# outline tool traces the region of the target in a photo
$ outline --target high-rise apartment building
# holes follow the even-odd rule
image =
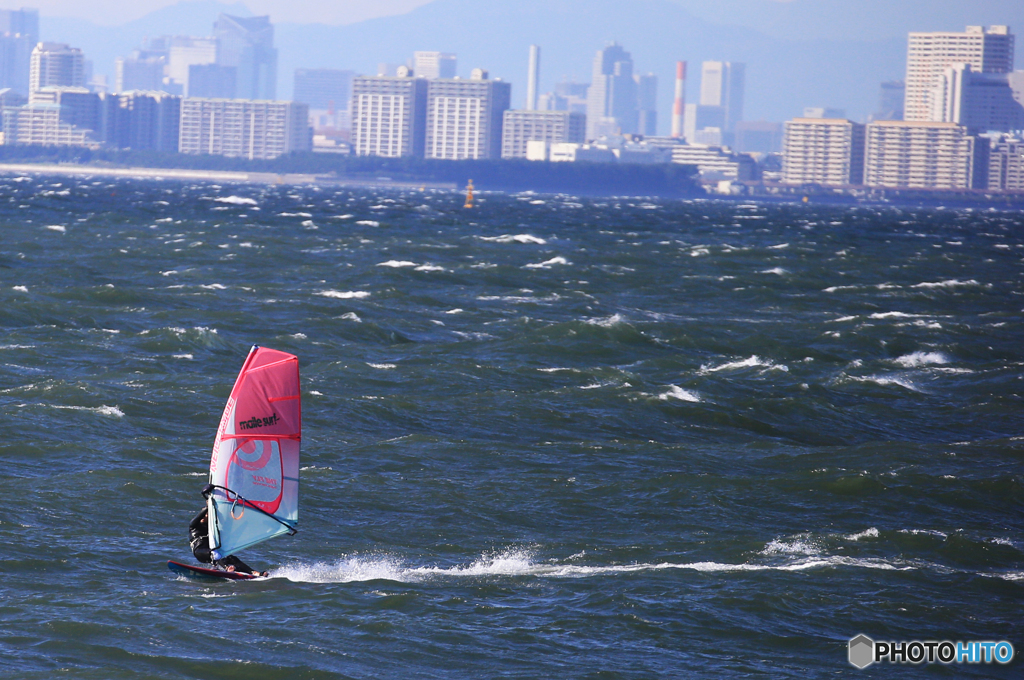
[[[619,45],[614,43],[597,52],[594,60],[591,85],[588,92],[587,115],[587,139],[593,139],[605,135],[621,133],[635,133],[637,129],[637,102],[636,83],[633,78],[633,62],[630,54]]]
[[[702,63],[702,72],[700,96],[700,105],[722,107],[724,114],[724,133],[731,134],[734,130],[735,124],[743,119],[745,76],[745,64],[737,62],[707,61]]]
[[[1008,138],[1004,137],[996,141],[991,148],[988,169],[987,185],[989,190],[1024,191],[1024,141],[1014,138]]]
[[[305,104],[281,101],[230,99],[184,98],[181,103],[179,146],[179,153],[216,155],[252,159],[271,159],[293,151],[310,151],[311,139],[308,124],[308,108]]]
[[[40,42],[34,48],[31,55],[29,86],[30,92],[51,86],[80,87],[85,86],[85,66],[83,53],[80,49],[59,43]]]
[[[331,69],[296,69],[294,77],[293,100],[308,104],[311,110],[348,110],[352,93],[352,85],[355,75],[354,71]]]
[[[470,80],[456,79],[437,79],[428,81],[428,96],[426,126],[425,157],[450,160],[500,158],[502,151],[502,128],[504,112],[510,107],[511,88],[509,83],[489,79],[487,72],[481,69],[474,69]]]
[[[790,184],[815,184],[829,186],[859,185],[863,183],[864,169],[864,149],[865,129],[864,125],[841,119],[796,118],[785,123],[783,145],[783,171],[782,182]]]
[[[1007,26],[992,26],[986,29],[981,26],[968,26],[963,33],[945,32],[909,33],[908,44],[904,119],[908,121],[927,121],[932,119],[933,111],[932,91],[944,69],[954,64],[963,63],[969,64],[978,73],[1007,73],[1012,70],[1014,58],[1014,37]]]
[[[412,73],[405,67],[400,67],[398,76],[357,77],[353,80],[351,104],[351,134],[353,153],[358,155],[394,157],[413,156],[423,157],[426,131],[427,91],[428,80],[412,77]]]
[[[126,92],[135,90],[150,91],[160,91],[164,88],[163,78],[167,61],[165,53],[155,53],[136,49],[129,58],[120,57],[115,60],[115,92]]]
[[[181,107],[182,97],[159,92],[140,92],[136,91],[116,95],[112,122],[108,124],[108,136],[106,141],[109,145],[134,150],[150,150],[174,153],[178,151]]]
[[[875,120],[903,120],[904,116],[904,105],[906,88],[904,81],[887,81],[880,84],[879,108],[874,117]]]
[[[455,54],[432,51],[415,51],[413,61],[413,70],[417,77],[429,79],[451,79],[456,77],[457,58]]]
[[[944,69],[929,93],[932,107],[930,121],[953,122],[978,131],[1011,131],[1024,129],[1024,71],[1005,73],[977,73],[969,63],[958,63]]]
[[[501,158],[526,158],[528,142],[565,143],[583,143],[585,139],[585,114],[563,111],[508,110],[504,112]]]
[[[9,88],[21,96],[27,96],[29,92],[29,79],[31,56],[32,51],[39,39],[39,20],[38,11],[34,9],[23,9],[19,10],[0,10],[0,88]]]
[[[276,100],[277,61],[278,55],[274,44],[274,30],[268,16],[242,17],[220,14],[214,25],[214,36],[218,42],[217,65],[236,68],[236,96],[243,99],[264,100]]]
[[[987,184],[988,141],[971,135],[966,127],[953,123],[910,121],[879,121],[868,125],[864,166],[864,184],[871,187],[884,188],[912,188],[957,189],[984,188]]]

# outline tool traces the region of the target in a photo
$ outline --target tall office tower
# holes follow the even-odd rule
[[[293,100],[308,104],[311,110],[348,110],[352,93],[352,85],[355,72],[347,70],[325,69],[296,69],[294,77]]]
[[[352,140],[353,152],[358,155],[395,157],[412,156],[422,157],[424,153],[428,83],[425,79],[412,77],[412,73],[407,67],[399,67],[399,76],[355,77],[352,86],[351,110]]]
[[[253,159],[270,159],[295,151],[310,151],[311,139],[308,126],[308,107],[301,103],[265,100],[184,98],[181,103],[179,153],[217,155]]]
[[[684,133],[685,95],[686,65],[686,61],[678,61],[676,69],[675,89],[674,96],[673,113],[671,127],[671,136],[678,139],[682,137]]]
[[[791,184],[816,184],[830,186],[859,185],[863,183],[865,126],[847,120],[829,119],[796,118],[785,123],[783,147],[783,182]]]
[[[726,135],[731,135],[737,122],[743,120],[743,113],[745,78],[745,64],[737,62],[705,61],[702,66],[700,106],[716,106],[724,108],[724,123],[723,130]]]
[[[238,68],[233,66],[226,66],[218,64],[198,64],[189,66],[189,75],[184,95],[189,97],[233,99],[237,97],[237,80]]]
[[[528,77],[527,93],[525,110],[537,110],[539,81],[540,73],[540,46],[531,44],[529,54]]]
[[[502,129],[504,112],[510,107],[511,84],[497,80],[489,80],[487,72],[481,69],[474,69],[469,80],[453,79],[437,79],[428,81],[425,157],[450,160],[500,158],[502,150]]]
[[[455,78],[456,74],[457,58],[455,54],[432,51],[414,51],[413,70],[418,77],[429,79],[443,78],[448,79]]]
[[[983,188],[987,187],[988,140],[970,135],[966,127],[951,123],[911,121],[881,121],[868,124],[865,163],[865,185],[873,187],[958,189]]]
[[[72,48],[65,44],[55,43],[39,42],[32,51],[29,84],[30,93],[45,87],[56,86],[81,87],[86,84],[84,57],[81,50],[77,48]]]
[[[1014,58],[1014,37],[1007,26],[992,26],[985,30],[982,26],[967,26],[964,33],[941,32],[909,33],[908,44],[904,119],[910,121],[926,121],[931,119],[933,108],[931,92],[943,70],[956,63],[969,63],[973,70],[980,73],[1007,73],[1012,70]]]
[[[585,114],[566,111],[508,110],[504,112],[501,158],[526,158],[529,142],[542,142],[547,144],[560,143],[583,143],[585,138]]]
[[[212,37],[198,38],[182,36],[175,36],[167,39],[166,44],[168,59],[166,74],[170,86],[183,92],[187,92],[190,66],[197,65],[214,64],[218,63],[218,40]]]
[[[126,92],[135,90],[146,91],[160,91],[163,87],[164,70],[167,60],[165,54],[155,53],[137,49],[133,51],[132,56],[127,58],[120,57],[115,60],[115,92]]]
[[[31,56],[32,51],[39,39],[39,22],[38,11],[33,9],[23,9],[19,10],[0,10],[0,88],[9,88],[22,96],[27,96],[29,92],[29,79]]]
[[[587,139],[594,139],[603,135],[622,133],[635,133],[637,129],[637,105],[636,84],[633,78],[633,63],[630,54],[617,44],[613,43],[597,53],[593,63],[592,81],[588,93],[587,116]]]
[[[214,35],[219,44],[217,65],[237,68],[236,96],[243,99],[264,100],[276,100],[277,61],[278,55],[274,45],[274,30],[268,16],[250,17],[239,17],[221,14],[214,24]]]
[[[888,81],[881,83],[880,89],[879,106],[878,112],[874,116],[874,120],[903,120],[904,115],[905,85],[904,81]]]
[[[977,131],[1012,131],[1024,129],[1024,71],[985,74],[975,72],[970,64],[962,63],[950,66],[943,70],[929,94],[932,107],[930,121],[953,122]]]
[[[164,93],[134,91],[116,96],[116,107],[107,143],[116,147],[137,150],[151,150],[176,153],[179,147],[179,134],[181,97]]]
[[[657,136],[657,77],[653,74],[635,76],[637,96],[637,133],[646,136]]]

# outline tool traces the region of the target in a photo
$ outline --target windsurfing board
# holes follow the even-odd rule
[[[240,572],[231,572],[221,569],[217,569],[188,565],[169,560],[167,564],[171,571],[188,577],[208,579],[249,580],[259,578],[259,576],[250,573]]]

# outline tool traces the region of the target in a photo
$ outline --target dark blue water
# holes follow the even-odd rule
[[[9,177],[0,179],[0,462],[0,675],[14,678],[477,678],[828,677],[857,674],[1013,677],[1021,664],[853,668],[846,659],[848,640],[861,632],[877,640],[1008,640],[1024,653],[1024,219],[1017,213],[488,195],[470,212],[461,194]],[[215,429],[235,375],[252,343],[296,353],[302,369],[304,428],[299,535],[266,543],[241,555],[272,578],[250,583],[202,583],[173,576],[166,559],[190,560],[185,527],[199,506]]]

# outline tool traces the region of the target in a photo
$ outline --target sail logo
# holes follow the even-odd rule
[[[277,413],[273,413],[271,416],[265,417],[253,417],[246,420],[239,421],[238,426],[240,430],[249,430],[273,425],[280,421],[280,419]]]
[[[278,482],[277,479],[259,475],[253,475],[252,480],[253,484],[277,490],[278,486]]]

